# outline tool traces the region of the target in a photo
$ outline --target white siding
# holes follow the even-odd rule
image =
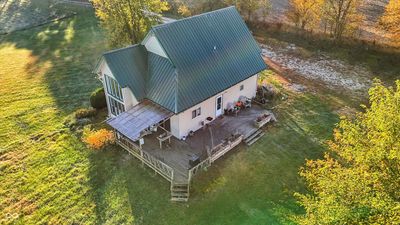
[[[161,45],[158,40],[154,35],[151,35],[146,41],[144,44],[147,50],[148,51],[154,53],[163,57],[168,58],[165,52],[161,46]]]
[[[222,95],[223,103],[223,109],[226,109],[228,104],[236,102],[240,96],[245,96],[249,98],[255,97],[257,88],[257,74],[247,79],[204,101],[195,106],[192,107],[174,116],[174,119],[171,118],[171,131],[174,136],[180,139],[185,136],[191,131],[195,131],[202,128],[201,122],[206,120],[207,117],[211,117],[215,120],[216,106],[216,97]],[[196,117],[192,119],[192,111],[200,107],[201,107],[201,115]],[[239,90],[241,85],[243,85],[243,90]]]
[[[125,110],[128,110],[132,108],[139,103],[135,96],[133,94],[129,87],[124,87],[126,88],[122,88],[123,100],[124,100]]]
[[[171,134],[175,136],[176,137],[180,137],[179,119],[179,116],[177,115],[175,115],[170,118],[170,128]]]

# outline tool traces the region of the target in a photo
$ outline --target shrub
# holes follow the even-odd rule
[[[103,88],[99,88],[92,92],[92,93],[90,97],[90,102],[92,107],[96,109],[101,109],[105,107],[106,107],[106,100],[104,90]]]
[[[85,128],[83,134],[82,140],[88,145],[88,147],[96,150],[101,149],[107,145],[115,142],[115,138],[113,132],[109,130],[105,129],[102,129],[95,131],[88,129]]]
[[[82,108],[84,109],[79,109],[75,111],[75,118],[78,119],[93,117],[94,117],[97,113],[96,109],[90,108],[86,109]]]

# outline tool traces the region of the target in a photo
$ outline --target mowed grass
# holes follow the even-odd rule
[[[332,111],[338,107],[336,101],[328,101],[310,93],[288,93],[288,98],[280,103],[276,110],[279,122],[268,130],[264,138],[249,148],[242,145],[195,178],[189,203],[170,203],[169,184],[160,177],[116,146],[100,151],[93,151],[86,148],[77,135],[64,127],[63,120],[77,108],[89,106],[88,96],[100,83],[91,72],[97,58],[105,48],[105,36],[100,30],[93,12],[86,9],[74,9],[79,14],[72,18],[48,25],[0,37],[0,217],[1,223],[28,224],[201,224],[293,224],[293,216],[304,213],[292,195],[295,191],[305,192],[304,185],[298,175],[298,168],[304,164],[306,158],[320,158],[325,148],[324,141],[330,138],[333,127],[339,117]]]

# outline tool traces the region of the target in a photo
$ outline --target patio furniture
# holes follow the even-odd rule
[[[162,149],[162,146],[163,142],[168,140],[169,144],[171,143],[171,138],[172,134],[168,132],[166,132],[162,134],[157,137],[158,141],[159,139],[160,149]]]
[[[200,157],[194,154],[191,154],[189,158],[189,164],[190,168],[192,168],[200,163]]]
[[[250,108],[251,106],[251,99],[250,99],[245,96],[240,96],[239,98],[239,102],[243,103],[242,104],[242,107],[245,108]]]
[[[237,116],[237,115],[239,112],[242,106],[242,103],[240,102],[237,102],[233,103],[228,103],[227,105],[226,114],[229,115],[233,115]]]

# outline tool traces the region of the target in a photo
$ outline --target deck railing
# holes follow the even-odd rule
[[[116,142],[130,153],[152,169],[166,179],[171,182],[171,193],[172,195],[174,185],[177,185],[174,181],[174,171],[171,167],[166,164],[140,148],[140,146],[136,144],[132,141],[116,130]],[[188,170],[188,178],[186,182],[177,184],[179,185],[185,184],[189,185],[194,175],[206,168],[210,166],[216,160],[225,154],[239,144],[243,139],[243,135],[238,135],[233,137],[232,137],[227,141],[218,145],[212,149],[209,156],[204,160],[198,164],[194,167]],[[190,186],[187,186],[187,194],[185,198],[187,200],[189,195],[188,191]]]
[[[188,171],[188,182],[189,184],[191,180],[194,175],[198,173],[201,169],[204,169],[210,166],[211,164],[210,158],[208,156],[208,158],[204,160]]]
[[[188,171],[188,182],[190,183],[191,180],[193,176],[199,172],[199,171],[208,167],[216,160],[225,154],[239,144],[240,144],[243,139],[243,135],[237,135],[231,140],[227,143],[222,143],[211,149],[211,153],[209,157],[208,157],[204,160]]]
[[[226,142],[224,142],[216,146],[212,149],[211,150],[211,154],[209,158],[210,158],[210,163],[212,163],[219,158],[235,147],[241,143],[243,139],[243,135],[237,135],[232,139]]]
[[[174,175],[174,171],[171,167],[164,163],[145,151],[141,150],[139,146],[129,139],[117,131],[116,132],[116,142],[122,147],[152,169],[159,174],[169,181],[172,182]]]

